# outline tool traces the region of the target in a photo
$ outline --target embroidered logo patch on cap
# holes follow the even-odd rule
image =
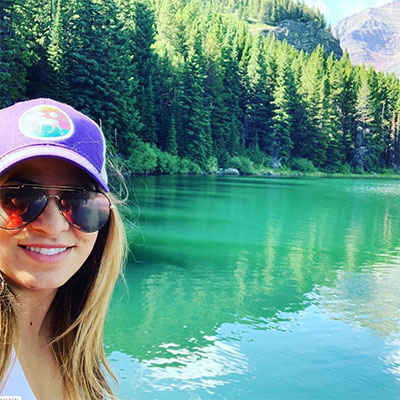
[[[65,140],[74,134],[74,124],[67,114],[57,107],[47,104],[43,104],[31,108],[24,112],[19,121],[19,128],[22,134],[30,138],[46,140]]]

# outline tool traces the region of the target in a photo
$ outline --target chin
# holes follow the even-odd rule
[[[69,279],[53,279],[49,278],[47,279],[43,277],[30,276],[26,276],[22,279],[12,279],[12,277],[8,277],[11,281],[13,286],[18,290],[28,290],[37,292],[38,291],[55,291],[65,283]]]

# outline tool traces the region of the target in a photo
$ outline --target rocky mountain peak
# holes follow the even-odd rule
[[[342,20],[335,26],[333,30],[340,41],[342,49],[346,49],[349,53],[351,61],[355,64],[363,64],[374,67],[375,69],[388,72],[393,72],[400,76],[400,0],[395,1],[379,7],[369,8]]]

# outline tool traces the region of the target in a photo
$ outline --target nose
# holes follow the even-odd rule
[[[61,214],[58,203],[58,196],[53,195],[48,197],[48,202],[46,207],[42,214],[28,225],[32,229],[45,235],[51,237],[56,237],[60,233],[69,229],[69,224],[63,215]]]

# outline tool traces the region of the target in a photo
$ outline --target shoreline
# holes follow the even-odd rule
[[[400,174],[368,173],[357,174],[355,173],[329,173],[320,171],[316,172],[283,171],[272,171],[264,173],[242,174],[233,174],[221,172],[205,172],[203,171],[199,173],[187,172],[189,173],[166,173],[162,174],[156,173],[138,173],[130,175],[131,177],[158,176],[202,176],[207,175],[212,176],[235,177],[254,177],[277,178],[351,178],[374,179],[400,179]],[[128,176],[124,177],[128,179]]]

